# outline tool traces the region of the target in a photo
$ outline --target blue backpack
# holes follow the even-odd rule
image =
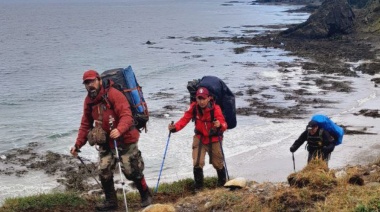
[[[147,130],[146,125],[149,119],[149,114],[146,102],[143,96],[142,88],[138,84],[134,73],[131,66],[126,67],[128,68],[120,68],[104,71],[101,75],[103,85],[106,89],[110,84],[109,80],[112,80],[114,82],[113,87],[119,90],[125,95],[128,100],[131,107],[132,112],[134,120],[134,124],[136,128],[140,131],[145,128],[145,133]]]
[[[342,128],[333,122],[331,119],[324,115],[320,115],[319,114],[312,116],[311,120],[317,122],[319,128],[323,128],[325,130],[330,133],[330,135],[334,137],[335,143],[336,141],[335,145],[341,145],[344,133],[344,132],[343,128]]]

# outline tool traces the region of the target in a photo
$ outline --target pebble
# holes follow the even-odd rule
[[[3,161],[4,160],[7,158],[5,155],[1,155],[0,157]]]

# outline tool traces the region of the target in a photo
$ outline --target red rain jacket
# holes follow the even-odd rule
[[[175,123],[175,131],[179,131],[185,127],[193,117],[193,112],[195,107],[196,112],[195,121],[195,126],[196,136],[201,139],[203,144],[208,144],[210,140],[209,135],[211,128],[215,131],[218,129],[213,125],[213,120],[211,120],[211,111],[214,110],[214,119],[218,120],[221,124],[219,132],[223,132],[227,130],[227,124],[224,117],[220,106],[211,101],[210,100],[210,104],[206,108],[202,109],[203,115],[199,112],[200,107],[198,106],[196,102],[191,103],[189,108],[184,115],[179,121]],[[210,137],[212,142],[217,142],[224,137],[222,136],[214,135]]]
[[[101,90],[95,99],[92,99],[87,95],[84,101],[84,109],[78,134],[75,145],[78,149],[85,145],[87,141],[87,136],[91,128],[93,128],[95,120],[100,120],[98,119],[100,112],[102,106],[106,110],[103,110],[101,127],[109,136],[110,130],[110,126],[109,121],[112,116],[115,120],[113,126],[117,128],[122,135],[116,140],[119,142],[130,143],[134,143],[138,141],[140,135],[138,130],[133,127],[133,118],[129,103],[126,97],[118,90],[112,87],[113,82],[111,82],[109,89],[104,89],[102,85]],[[107,136],[108,142],[111,148],[114,148],[113,140]],[[109,105],[104,103],[103,96],[108,90],[107,98]]]

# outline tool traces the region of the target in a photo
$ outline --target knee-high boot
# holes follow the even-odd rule
[[[218,180],[217,186],[220,187],[224,186],[224,185],[226,182],[226,174],[225,167],[221,168],[223,169],[217,170]]]
[[[110,180],[101,179],[101,182],[105,196],[105,199],[103,203],[99,204],[95,207],[97,211],[109,211],[116,210],[118,207],[117,195],[114,187],[114,183],[113,178],[109,179]]]
[[[203,169],[198,167],[194,167],[193,171],[194,175],[195,186],[194,184],[194,186],[196,190],[199,190],[203,188],[204,184],[204,180]]]
[[[138,190],[140,194],[141,200],[141,207],[145,207],[151,204],[153,200],[152,195],[149,189],[149,188],[146,183],[144,175],[140,180],[134,180],[135,185]]]

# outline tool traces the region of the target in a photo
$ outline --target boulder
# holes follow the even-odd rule
[[[152,204],[154,205],[150,205],[142,210],[142,212],[175,212],[175,210],[174,206],[167,204]]]
[[[282,35],[287,37],[306,38],[314,39],[323,38],[327,38],[336,35],[348,34],[352,32],[354,28],[355,15],[352,9],[346,0],[325,0],[315,13],[311,14],[306,22],[300,24],[290,28],[286,30],[281,33]]]
[[[246,187],[247,183],[246,179],[242,177],[238,177],[238,178],[233,179],[225,183],[224,187],[230,188],[233,189],[242,188]]]

